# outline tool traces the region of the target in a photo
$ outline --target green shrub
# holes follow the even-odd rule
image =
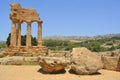
[[[0,58],[3,58],[3,55],[0,55]]]

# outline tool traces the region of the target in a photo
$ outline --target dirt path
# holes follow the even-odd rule
[[[9,66],[1,65],[0,66],[0,80],[120,80],[120,72],[112,71],[105,70],[101,70],[100,69],[99,74],[91,75],[77,75],[70,73],[66,70],[67,71],[60,74],[44,74],[40,72],[40,66],[13,66],[7,65]]]

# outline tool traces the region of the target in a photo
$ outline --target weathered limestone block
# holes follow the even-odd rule
[[[42,70],[46,72],[51,73],[57,72],[61,70],[65,70],[64,69],[67,65],[67,60],[66,62],[65,58],[51,57],[46,57],[40,56],[39,59],[39,63],[42,68]]]
[[[120,57],[112,57],[106,56],[102,56],[103,66],[103,68],[109,70],[120,71]]]
[[[99,70],[103,68],[103,65],[100,57],[94,53],[93,53],[89,50],[86,48],[73,48],[73,50],[71,54],[72,54],[72,55],[71,59],[72,57],[71,61],[72,65],[71,63],[71,69],[77,73],[78,74],[93,74],[97,72]]]

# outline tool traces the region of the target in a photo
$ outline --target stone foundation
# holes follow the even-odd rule
[[[23,46],[19,47],[12,47],[12,46],[8,48],[4,51],[3,55],[6,56],[7,55],[14,56],[16,54],[20,53],[22,55],[23,53],[23,55],[27,54],[32,56],[33,54],[33,56],[37,55],[35,56],[42,55],[46,55],[48,51],[48,49],[44,46],[39,46],[41,47],[35,46],[27,47]]]

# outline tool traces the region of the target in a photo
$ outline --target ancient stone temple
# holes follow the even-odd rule
[[[10,45],[8,49],[6,50],[6,54],[11,54],[11,55],[15,53],[25,53],[40,54],[45,54],[47,52],[47,48],[44,46],[42,46],[42,21],[39,17],[39,14],[34,10],[36,9],[28,8],[22,8],[20,4],[18,3],[14,4],[9,5],[11,6],[11,9],[10,18],[12,22],[11,35]],[[38,31],[37,44],[38,42],[37,46],[32,46],[31,43],[31,29],[32,25],[31,27],[32,22],[37,22],[38,24]],[[21,43],[21,26],[22,28],[21,24],[24,22],[28,23],[27,24],[26,37],[26,46],[22,46]]]

